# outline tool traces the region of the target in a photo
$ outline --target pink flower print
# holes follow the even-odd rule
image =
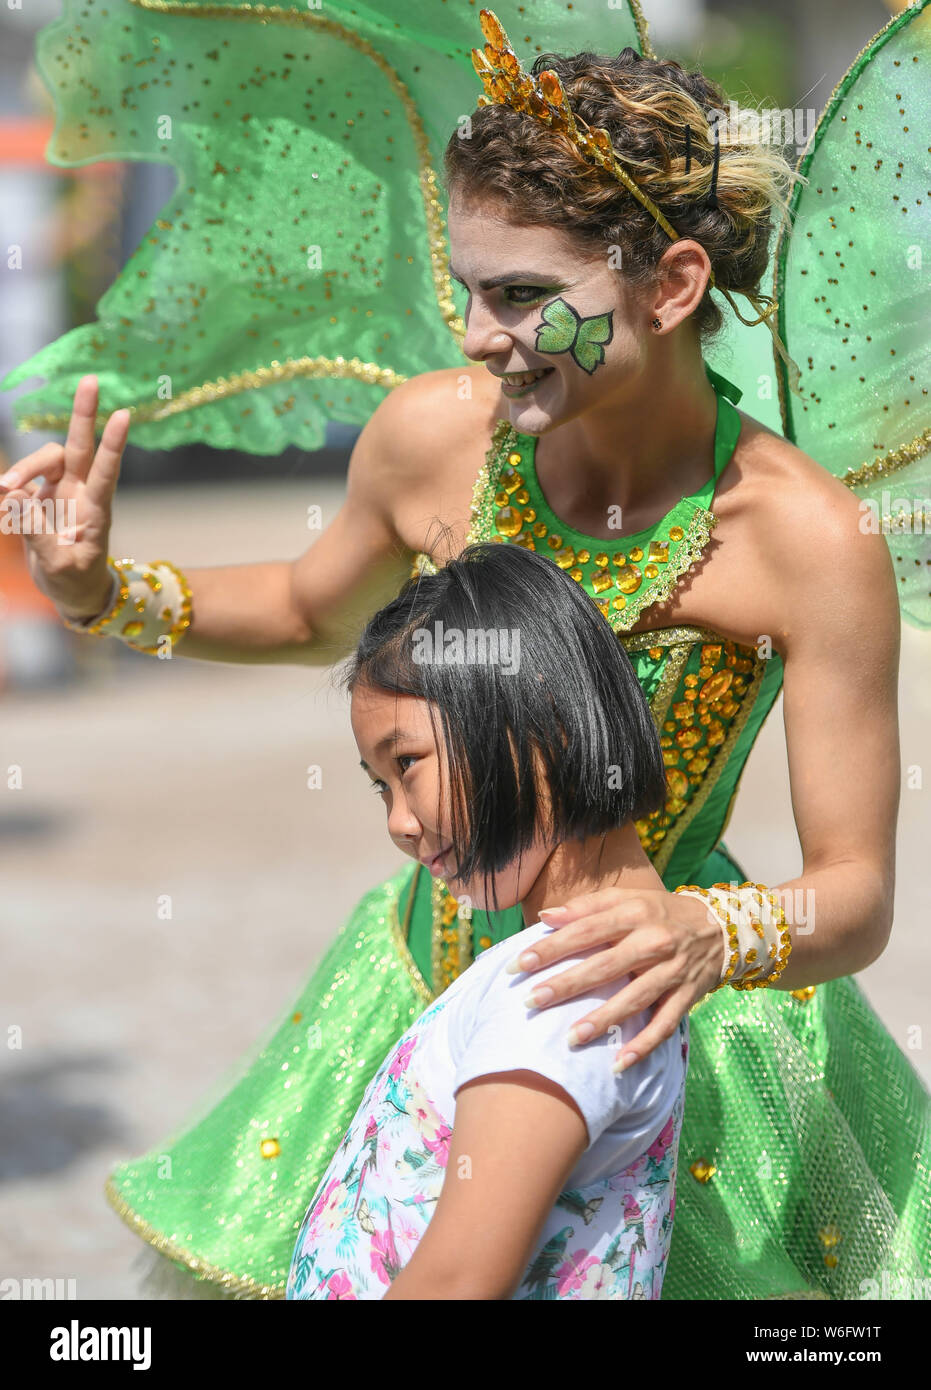
[[[613,1297],[612,1290],[615,1280],[614,1273],[609,1265],[593,1260],[585,1270],[584,1275],[579,1284],[579,1297],[584,1300],[595,1299],[609,1299]]]
[[[374,1116],[375,1115],[371,1115],[368,1120],[364,1134],[364,1142],[367,1142],[374,1138],[378,1131],[378,1126]]]
[[[658,1162],[662,1160],[673,1139],[674,1133],[674,1120],[671,1114],[661,1133],[646,1152],[652,1158]]]
[[[446,1168],[449,1156],[449,1143],[452,1132],[444,1123],[437,1131],[435,1139],[424,1138],[425,1147],[433,1153],[440,1166]]]
[[[347,1275],[343,1271],[338,1271],[329,1277],[327,1285],[328,1292],[326,1301],[358,1301],[352,1290],[352,1285]]]
[[[373,1234],[370,1253],[372,1271],[377,1274],[382,1283],[390,1284],[401,1267],[392,1232],[389,1227],[386,1231],[377,1231]]]
[[[340,1179],[334,1178],[327,1186],[322,1196],[315,1205],[310,1222],[311,1228],[318,1229],[328,1232],[336,1229],[342,1222],[341,1210],[347,1197],[346,1187]]]
[[[415,1035],[405,1041],[398,1050],[392,1060],[389,1070],[389,1075],[396,1080],[400,1080],[406,1070],[417,1040]]]
[[[585,1281],[586,1272],[592,1267],[599,1264],[597,1258],[589,1255],[586,1250],[580,1249],[574,1253],[556,1269],[554,1277],[557,1283],[558,1297],[564,1297],[581,1289]]]

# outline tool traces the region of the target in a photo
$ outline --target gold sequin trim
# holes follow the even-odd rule
[[[888,452],[880,458],[863,464],[856,469],[850,469],[840,480],[850,488],[862,486],[879,478],[888,476],[923,457],[931,450],[931,428],[928,428],[908,443]]]
[[[168,1259],[183,1264],[193,1277],[216,1283],[232,1295],[244,1294],[256,1300],[284,1300],[286,1291],[285,1283],[263,1285],[248,1276],[235,1276],[195,1256],[189,1251],[159,1233],[132,1209],[119,1193],[112,1180],[108,1179],[104,1189],[105,1197],[109,1204],[134,1233]]]
[[[423,866],[419,864],[414,868],[404,926],[400,924],[398,895],[392,894],[387,907],[389,932],[410,981],[425,1004],[430,1004],[435,996],[421,974],[408,944],[409,925],[416,893],[416,889]]]

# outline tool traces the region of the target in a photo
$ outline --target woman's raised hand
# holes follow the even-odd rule
[[[620,1025],[623,1020],[644,1010],[652,1011],[646,1027],[623,1047],[623,1055],[639,1061],[672,1034],[691,1007],[719,984],[723,949],[721,924],[699,899],[662,890],[606,888],[574,898],[561,907],[541,910],[540,917],[548,926],[560,927],[512,959],[509,970],[529,972],[528,990],[534,994],[532,972],[596,946],[602,947],[583,962],[547,979],[540,987],[547,993],[538,1006],[545,1007],[589,991],[592,987],[630,974],[633,978],[602,1006],[574,1022],[578,1044],[607,1033],[617,1035],[620,1061]]]
[[[34,582],[55,604],[64,617],[76,620],[96,616],[105,608],[113,584],[107,565],[112,500],[129,431],[130,411],[124,408],[110,415],[95,453],[94,428],[98,402],[98,381],[94,375],[82,377],[76,389],[66,443],[49,442],[17,462],[0,477],[0,521],[4,511],[13,518],[3,529],[21,532],[27,547],[28,561]]]

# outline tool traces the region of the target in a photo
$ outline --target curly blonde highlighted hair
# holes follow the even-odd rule
[[[779,142],[764,145],[748,137],[753,110],[736,110],[736,120],[727,121],[727,99],[720,87],[698,71],[687,72],[674,60],[647,59],[628,46],[614,59],[586,51],[569,57],[542,53],[532,64],[533,77],[548,68],[558,73],[573,110],[590,126],[606,128],[619,159],[639,187],[653,200],[681,237],[697,240],[707,252],[718,289],[757,296],[768,265],[776,210],[787,217],[795,172]],[[649,211],[618,181],[582,158],[569,138],[505,104],[488,104],[473,112],[468,139],[454,132],[444,154],[447,191],[468,202],[503,204],[510,220],[523,225],[545,225],[564,232],[583,252],[602,253],[611,245],[620,248],[620,270],[635,287],[652,285],[657,262],[672,243]],[[703,345],[723,328],[723,312],[707,290],[694,316]],[[718,168],[713,191],[715,132],[719,141]]]

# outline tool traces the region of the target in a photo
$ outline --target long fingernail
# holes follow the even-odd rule
[[[541,919],[552,919],[556,918],[560,919],[564,919],[568,912],[567,907],[561,906],[560,907],[546,908],[540,909],[539,915]]]
[[[20,486],[20,477],[13,471],[9,471],[0,476],[0,485],[12,490]]]
[[[570,1046],[575,1046],[587,1041],[593,1036],[595,1029],[591,1023],[585,1022],[572,1025],[569,1030],[568,1037]]]
[[[620,1058],[613,1065],[612,1070],[615,1074],[622,1072],[628,1067],[638,1060],[637,1054],[631,1053],[623,1053]]]
[[[505,973],[509,973],[514,974],[535,969],[540,963],[540,958],[535,952],[526,952],[515,957],[507,964]],[[520,964],[523,960],[524,964]]]
[[[524,998],[524,1002],[526,1006],[535,1008],[540,1007],[551,1001],[554,996],[553,990],[547,987],[543,986],[532,991],[529,995]]]

